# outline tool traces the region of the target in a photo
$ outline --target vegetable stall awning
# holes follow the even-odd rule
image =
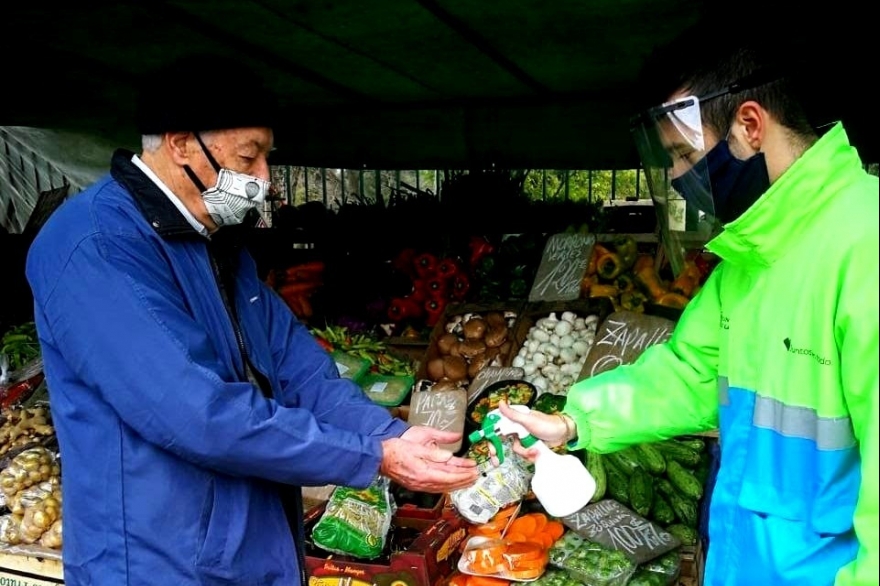
[[[817,65],[817,83],[847,96],[847,109],[838,114],[851,124],[851,134],[868,160],[877,161],[876,138],[865,129],[875,55],[864,49],[868,36],[852,32],[853,23],[871,23],[869,15],[836,3],[796,10],[815,12],[797,23],[785,24],[793,8],[780,12],[783,24],[767,22],[772,12],[782,10],[769,0],[756,6],[715,0],[242,0],[122,0],[58,3],[35,0],[4,5],[2,42],[5,65],[0,126],[29,126],[86,132],[123,145],[138,145],[132,125],[135,81],[146,70],[189,53],[212,50],[248,58],[282,97],[286,115],[278,131],[275,163],[356,168],[427,168],[488,166],[566,168],[633,168],[638,163],[626,126],[634,106],[634,84],[639,68],[650,51],[696,21],[709,6],[728,9],[730,21],[741,27],[766,27],[768,36],[798,35],[808,53],[841,55],[830,67]],[[210,100],[213,92],[237,90],[222,82],[216,71],[193,71],[191,86],[171,88],[183,100]],[[724,35],[707,29],[706,43],[724,42]]]

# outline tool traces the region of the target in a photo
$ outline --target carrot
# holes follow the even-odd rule
[[[543,574],[544,567],[536,569],[530,569],[518,571],[513,571],[506,572],[506,575],[510,576],[511,579],[519,581],[528,580],[532,579],[537,578]]]
[[[548,533],[545,531],[536,535],[533,539],[540,539],[542,546],[546,549],[550,549],[556,541],[552,534]]]
[[[513,531],[508,531],[504,538],[507,541],[513,543],[518,543],[525,542],[529,540],[529,536],[524,535],[524,534]]]
[[[528,515],[515,518],[509,527],[508,533],[519,533],[528,537],[535,533],[536,525],[536,521]]]
[[[526,541],[527,542],[512,543],[508,545],[503,555],[510,565],[514,565],[521,561],[533,559],[539,559],[545,556],[545,552],[542,546],[536,542]]]
[[[472,575],[468,577],[467,586],[509,586],[509,581],[504,579],[487,576],[476,576]]]
[[[448,581],[448,586],[466,586],[468,577],[467,575],[460,572],[454,572],[450,577]]]
[[[532,559],[524,559],[513,562],[512,561],[508,561],[509,570],[514,571],[542,569],[546,567],[549,558],[547,553],[543,553],[540,557]]]
[[[542,532],[548,521],[547,516],[542,513],[538,512],[527,514],[535,520],[536,525],[535,529],[535,533],[539,533]]]
[[[551,536],[554,542],[560,538],[564,532],[564,527],[562,523],[558,521],[548,521],[543,532]]]

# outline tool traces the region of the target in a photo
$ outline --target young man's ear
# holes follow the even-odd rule
[[[745,102],[739,106],[736,113],[734,123],[733,133],[737,133],[736,140],[742,144],[747,145],[756,153],[760,151],[765,135],[767,124],[767,114],[766,110],[753,100]]]

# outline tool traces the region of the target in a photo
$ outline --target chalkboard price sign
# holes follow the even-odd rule
[[[596,238],[595,234],[571,233],[559,233],[551,236],[547,242],[529,296],[529,301],[568,301],[578,299],[580,295],[580,285],[585,274]]]
[[[666,341],[670,338],[676,323],[664,318],[627,311],[619,311],[611,314],[603,321],[596,335],[594,343],[589,352],[579,377],[580,380],[594,376],[623,364],[632,364],[646,348]]]
[[[466,391],[461,388],[438,391],[429,390],[413,393],[411,398],[408,422],[412,425],[425,425],[444,431],[451,431],[463,433],[466,407]],[[440,445],[445,449],[456,452],[461,448],[461,440],[451,444]]]
[[[680,542],[677,538],[660,527],[635,513],[615,500],[606,499],[586,506],[576,513],[562,519],[563,523],[582,537],[612,549],[620,551],[639,564],[649,561],[679,546]]]

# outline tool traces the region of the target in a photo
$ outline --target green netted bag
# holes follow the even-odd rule
[[[337,487],[333,491],[323,514],[312,530],[312,538],[315,545],[329,552],[366,559],[373,559],[381,555],[389,531],[394,510],[390,489],[390,481],[385,477],[379,476],[370,486],[364,489]]]

